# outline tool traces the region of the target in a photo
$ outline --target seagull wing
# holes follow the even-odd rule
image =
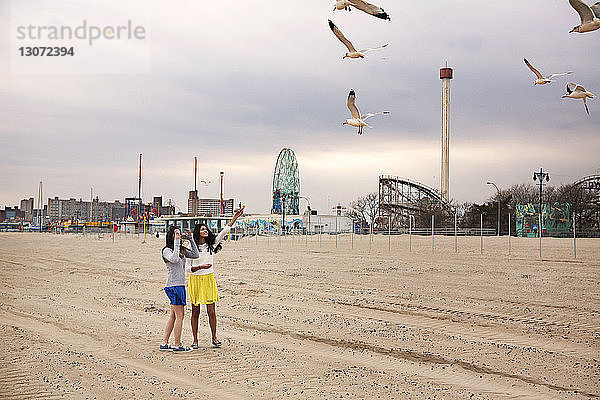
[[[594,17],[594,13],[592,10],[587,4],[580,0],[569,0],[569,2],[574,9],[576,10],[580,17],[582,24],[588,22],[592,21]]]
[[[375,50],[383,48],[387,46],[388,46],[388,44],[384,44],[384,45],[373,48],[367,48],[359,50],[360,53],[366,53],[372,50]]]
[[[349,0],[352,5],[357,8],[365,12],[378,18],[386,20],[390,20],[389,15],[380,7],[369,3],[363,0]]]
[[[552,74],[546,77],[546,79],[551,79],[558,76],[562,76],[567,75],[572,73],[572,71],[568,71],[570,72],[560,73]]]
[[[348,96],[347,105],[349,110],[350,110],[352,118],[356,119],[360,119],[360,113],[356,105],[355,104],[355,94],[354,90],[351,90]]]
[[[390,114],[390,112],[388,111],[381,111],[383,112],[369,113],[368,113],[362,116],[362,118],[361,118],[363,121],[373,116],[385,114]]]
[[[525,63],[528,67],[538,78],[539,79],[544,79],[544,78],[540,72],[529,63],[527,59],[524,58],[524,61]]]
[[[335,36],[347,47],[350,52],[356,52],[356,50],[352,44],[343,34],[331,20],[328,20],[330,29],[331,29]]]
[[[581,85],[578,85],[575,87],[575,91],[587,92],[585,88],[584,89]]]
[[[571,94],[578,86],[577,84],[570,82],[566,84],[568,85],[567,86],[566,89],[568,94]]]
[[[591,6],[591,9],[596,17],[599,18],[600,18],[600,1]]]

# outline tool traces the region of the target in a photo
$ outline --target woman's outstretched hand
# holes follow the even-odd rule
[[[230,226],[234,226],[233,225],[240,216],[243,215],[245,205],[236,211],[232,219],[229,223],[228,225]]]

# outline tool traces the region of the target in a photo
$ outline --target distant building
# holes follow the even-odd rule
[[[25,212],[26,216],[26,219],[30,219],[33,215],[34,205],[34,198],[32,197],[30,198],[21,200],[20,205],[20,209]]]
[[[220,199],[198,198],[197,191],[193,190],[189,191],[188,202],[188,215],[215,216],[221,216],[221,210]],[[223,202],[224,212],[224,216],[232,216],[234,209],[234,199],[224,199]]]
[[[0,222],[8,220],[23,220],[25,219],[25,215],[26,213],[22,210],[20,210],[18,206],[10,207],[6,206],[4,210],[0,210]]]
[[[198,207],[199,201],[198,194],[197,190],[191,190],[190,192],[189,190],[188,201],[188,209],[187,213],[190,215],[197,215],[198,213]]]
[[[221,213],[221,207],[219,199],[209,199],[205,198],[203,199],[199,199],[198,206],[198,215],[204,215],[219,216]],[[224,212],[224,216],[232,216],[234,209],[234,199],[224,199],[223,202]]]
[[[74,198],[66,199],[60,199],[57,197],[48,199],[48,218],[52,221],[57,222],[70,220],[104,222],[124,220],[126,216],[126,208],[125,204],[119,202],[118,200],[112,203],[108,202],[101,202],[97,196],[92,202],[84,201],[81,199],[78,200]]]

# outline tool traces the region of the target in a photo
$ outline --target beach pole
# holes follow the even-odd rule
[[[352,220],[352,227],[351,240],[351,244],[353,250],[354,248],[354,241],[355,227],[354,220]]]
[[[336,226],[336,231],[335,238],[336,238],[335,242],[336,250],[338,247],[338,218],[337,213],[336,211],[336,216],[335,220]]]
[[[575,213],[573,213],[573,250],[574,258],[576,258],[576,228],[575,217]]]
[[[321,218],[319,218],[319,223],[320,227],[319,232],[320,230],[319,235],[319,246],[321,249],[322,245],[322,233],[323,227],[321,222]]]
[[[431,222],[432,220],[431,228],[432,246],[432,253],[434,253],[434,229],[435,219],[435,215],[432,215],[432,217]]]
[[[457,253],[457,214],[455,213],[454,217],[455,222],[454,226],[455,240],[455,253]]]
[[[541,259],[542,257],[542,227],[541,222],[542,224],[541,209],[540,211],[538,225],[539,246],[539,255]]]
[[[388,251],[392,251],[392,221],[389,215],[388,216]]]
[[[483,254],[483,212],[481,215],[481,221],[480,238],[480,254]]]
[[[371,251],[373,238],[373,224],[371,221],[370,228],[370,235],[369,248],[369,252]]]
[[[508,220],[508,254],[510,257],[511,253],[511,220],[510,213],[509,211]]]
[[[411,215],[409,215],[409,251],[412,252],[412,222],[413,216]]]

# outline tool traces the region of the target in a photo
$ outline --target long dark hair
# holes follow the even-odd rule
[[[222,248],[222,244],[219,244],[215,247],[214,245],[216,236],[210,229],[206,223],[200,223],[195,226],[193,234],[193,237],[197,245],[200,245],[199,241],[200,239],[200,230],[202,226],[206,227],[208,235],[205,239],[205,243],[206,243],[211,254],[215,254],[219,252]]]
[[[161,255],[163,254],[164,250],[164,249],[168,248],[172,250],[174,250],[174,232],[176,229],[180,229],[177,225],[173,225],[168,228],[168,230],[166,234],[166,244],[161,251]],[[169,262],[163,256],[163,259],[165,263]],[[180,256],[181,258],[181,253]]]

